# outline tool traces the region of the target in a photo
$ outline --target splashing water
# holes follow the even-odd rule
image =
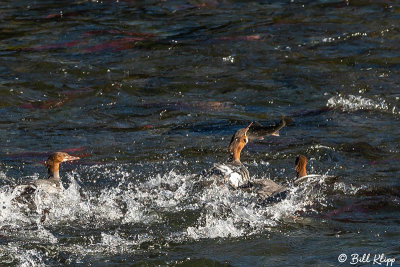
[[[387,111],[389,110],[389,106],[384,99],[378,99],[377,101],[359,96],[350,95],[346,97],[339,95],[330,98],[327,103],[327,106],[333,108],[339,108],[344,111],[370,110],[378,110]]]
[[[199,191],[194,187],[195,180],[193,175],[183,175],[170,171],[164,175],[158,174],[148,178],[142,183],[128,179],[114,187],[92,190],[81,187],[76,179],[77,174],[73,173],[67,176],[70,184],[68,188],[62,188],[57,196],[43,196],[39,191],[34,198],[37,208],[35,212],[27,213],[15,206],[12,200],[12,192],[11,188],[4,189],[0,192],[3,206],[0,216],[0,225],[2,229],[19,229],[20,233],[26,238],[51,244],[64,243],[53,230],[60,228],[74,228],[77,233],[71,235],[88,238],[86,231],[93,231],[94,238],[91,242],[89,252],[99,250],[112,254],[128,250],[133,247],[137,248],[143,242],[166,244],[165,242],[181,242],[188,239],[219,238],[247,236],[263,232],[270,228],[278,225],[280,220],[292,216],[299,210],[311,203],[318,195],[307,193],[295,187],[291,188],[289,196],[279,203],[267,205],[257,203],[257,197],[254,193],[231,189],[226,185],[218,186],[214,184]],[[47,208],[50,212],[42,225],[39,221],[41,210]],[[126,237],[121,235],[120,230],[108,233],[103,230],[111,227],[117,227],[128,233]],[[168,225],[175,217],[187,218],[180,224]],[[15,237],[22,238],[18,233],[14,233]],[[323,193],[318,196],[323,198]]]
[[[279,203],[265,204],[259,202],[256,193],[232,189],[226,185],[218,186],[214,184],[208,187],[200,188],[196,187],[196,176],[191,174],[180,174],[174,171],[169,171],[164,174],[148,175],[148,178],[135,179],[124,169],[132,166],[118,166],[112,171],[110,166],[89,166],[97,172],[106,173],[114,171],[113,180],[117,175],[122,177],[115,186],[104,188],[97,185],[93,187],[81,186],[80,175],[75,172],[68,174],[68,186],[62,187],[57,195],[47,195],[37,191],[34,200],[36,209],[29,212],[14,203],[12,187],[3,187],[0,192],[3,207],[0,214],[0,229],[9,235],[11,247],[18,250],[18,258],[12,259],[27,266],[45,264],[48,257],[39,250],[27,250],[22,253],[21,242],[41,242],[57,252],[51,252],[55,255],[61,252],[66,253],[68,262],[78,262],[86,255],[96,255],[100,253],[107,255],[113,255],[135,253],[149,249],[168,247],[170,243],[180,243],[192,240],[223,238],[239,238],[267,232],[279,226],[281,222],[296,216],[296,212],[324,199],[324,191],[312,192],[312,187],[290,187],[290,192],[287,198]],[[40,222],[42,209],[49,209],[44,222]],[[10,248],[2,249],[4,254],[10,254]],[[12,242],[13,239],[25,241]]]

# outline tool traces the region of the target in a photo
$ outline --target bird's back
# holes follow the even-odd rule
[[[235,163],[227,162],[229,163],[218,164],[214,164],[214,166],[203,175],[206,179],[213,180],[217,181],[217,183],[227,183],[233,187],[233,188],[237,188],[248,183],[249,179],[249,173],[247,169],[243,164],[239,163]]]
[[[254,187],[257,194],[261,199],[266,200],[276,198],[283,198],[284,193],[287,191],[287,188],[281,185],[280,185],[269,179],[256,179],[258,180],[253,180],[251,183],[253,188]]]

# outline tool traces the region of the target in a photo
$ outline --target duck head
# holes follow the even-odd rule
[[[229,151],[232,155],[232,161],[235,162],[240,163],[240,154],[245,145],[248,143],[248,138],[247,133],[252,123],[250,123],[246,128],[238,129],[232,137],[229,147]]]
[[[64,152],[56,152],[49,156],[49,157],[47,161],[46,162],[46,166],[48,169],[48,171],[50,178],[59,179],[59,166],[61,162],[71,161],[74,160],[81,159],[78,157],[72,156]]]

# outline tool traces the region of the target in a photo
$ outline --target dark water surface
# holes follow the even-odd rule
[[[399,123],[400,115],[400,5],[398,1],[328,1],[129,1],[7,1],[0,1],[0,201],[0,265],[82,265],[109,266],[115,264],[133,265],[232,266],[337,266],[340,253],[383,253],[400,263],[400,145]],[[309,157],[308,172],[339,177],[336,181],[313,190],[296,190],[284,201],[266,206],[258,204],[253,194],[224,187],[193,191],[193,177],[216,162],[223,162],[228,158],[227,147],[232,133],[254,120],[268,124],[278,121],[281,114],[293,117],[294,123],[283,129],[280,137],[272,137],[246,146],[241,156],[253,178],[270,178],[285,185],[294,179],[294,159],[299,153]],[[62,150],[83,157],[79,161],[61,166],[64,189],[61,196],[51,203],[52,211],[44,224],[37,213],[27,214],[12,204],[11,185],[47,176],[42,163],[51,152]],[[44,205],[37,196],[37,206]],[[340,266],[350,266],[349,261]]]

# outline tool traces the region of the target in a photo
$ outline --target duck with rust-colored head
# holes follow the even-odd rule
[[[38,190],[48,196],[51,195],[57,195],[60,191],[61,188],[60,183],[59,167],[62,162],[77,160],[80,158],[78,157],[72,156],[64,152],[56,152],[49,156],[49,157],[45,164],[48,170],[49,175],[48,179],[38,179],[26,184],[19,185],[14,188],[13,193],[14,197],[13,198],[14,203],[21,205],[27,209],[26,211],[31,212],[37,210],[36,204],[34,200],[35,195]],[[45,207],[41,212],[40,222],[44,222],[51,209]]]
[[[219,179],[225,183],[229,183],[233,188],[237,188],[241,186],[246,185],[249,181],[250,176],[248,171],[246,167],[242,163],[240,158],[242,150],[248,142],[248,138],[247,133],[252,123],[246,127],[247,128],[238,129],[232,137],[230,144],[228,149],[231,155],[231,157],[229,161],[223,164],[214,164],[214,167],[210,170],[213,177]],[[221,180],[220,178],[224,178]]]
[[[247,187],[251,186],[249,172],[245,166],[241,163],[241,152],[248,142],[254,140],[261,140],[266,136],[270,135],[279,136],[279,130],[283,128],[286,124],[286,118],[283,116],[279,124],[272,126],[263,126],[258,123],[251,123],[245,128],[237,130],[231,139],[228,150],[232,156],[228,162],[221,164],[214,164],[214,167],[207,171],[203,176],[211,181],[217,180],[217,184],[226,183],[234,188]]]
[[[39,188],[49,193],[55,193],[59,191],[61,187],[60,186],[60,181],[59,168],[61,163],[64,162],[76,160],[81,159],[78,157],[72,156],[64,152],[56,152],[49,156],[49,157],[45,164],[48,170],[49,175],[48,179],[39,179],[32,181],[29,183],[16,186],[14,190],[15,195],[18,197],[29,195],[31,195]]]
[[[327,184],[331,184],[335,182],[338,178],[338,176],[325,175],[313,174],[308,174],[306,170],[307,162],[307,158],[303,155],[299,155],[298,157],[297,155],[295,162],[295,166],[296,178],[294,182],[294,185],[310,184],[314,184],[319,183],[323,178],[323,183]]]

